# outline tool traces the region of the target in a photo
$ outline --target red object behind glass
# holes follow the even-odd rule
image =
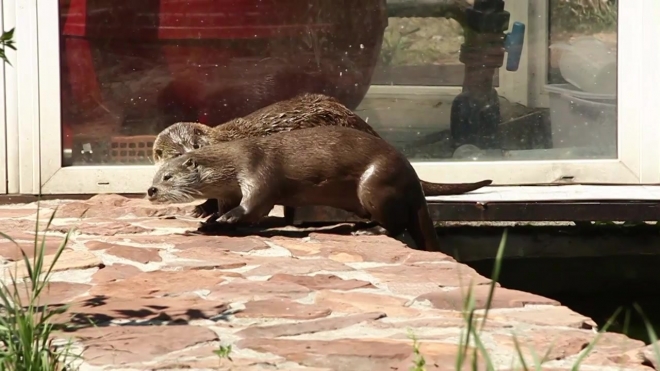
[[[356,108],[365,95],[380,51],[383,32],[387,24],[384,0],[143,0],[139,1],[99,0],[60,0],[63,122],[73,134],[124,135],[156,134],[165,127],[179,120],[200,121],[215,125],[303,92],[318,92],[334,96],[350,108]],[[63,145],[71,149],[71,135]]]

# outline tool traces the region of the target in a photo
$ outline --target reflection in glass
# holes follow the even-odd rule
[[[514,0],[439,0],[435,3],[406,0],[92,0],[60,0],[63,165],[149,164],[153,139],[162,129],[178,121],[195,121],[214,126],[306,91],[333,96],[362,117],[384,137],[415,161],[525,160],[616,157],[616,48],[617,10],[615,1],[550,1],[548,45],[525,44],[528,61],[547,57],[533,52],[548,47],[547,59],[533,62],[548,64],[548,79],[542,90],[548,99],[530,99],[538,104],[527,107],[509,99],[515,86],[501,85],[501,79],[514,77],[517,84],[534,78],[516,67],[516,43],[527,37],[534,19],[515,19],[504,10],[516,5]],[[437,96],[410,93],[414,86],[437,86]],[[386,95],[366,94],[372,84],[389,86]],[[462,87],[463,93],[457,95],[441,87]]]

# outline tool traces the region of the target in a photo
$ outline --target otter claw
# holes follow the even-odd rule
[[[218,212],[218,206],[216,200],[208,200],[203,203],[196,206],[190,213],[190,215],[196,218],[202,218],[210,216]]]
[[[205,212],[202,207],[198,206],[194,206],[196,207],[190,212],[190,216],[194,217],[195,218],[199,218],[207,216],[208,215],[204,215],[205,213]]]
[[[199,218],[203,218],[211,216],[215,213],[214,212],[206,210],[203,205],[197,205],[190,214],[192,217]]]
[[[225,213],[225,215],[219,218],[218,217],[217,223],[228,224],[232,224],[237,222],[240,218],[240,216],[231,215],[227,216]]]

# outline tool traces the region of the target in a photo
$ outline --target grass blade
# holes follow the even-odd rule
[[[591,352],[597,343],[603,333],[606,332],[619,315],[622,310],[622,307],[619,307],[615,312],[608,320],[601,330],[600,329],[596,337],[591,341],[578,358],[575,364],[572,366],[571,371],[579,371],[579,367],[584,360]]]
[[[524,370],[527,371],[528,369],[527,365],[525,361],[524,356],[520,347],[520,345],[515,334],[513,334],[513,338],[514,346],[516,350],[518,357]]]
[[[477,331],[475,327],[472,327],[473,335],[474,340],[477,347],[483,356],[486,363],[486,371],[495,371],[495,369],[489,354],[482,341],[480,336]],[[478,370],[477,365],[477,356],[476,351],[473,357],[473,370]]]
[[[642,308],[636,303],[634,303],[633,306],[637,311],[642,318],[649,337],[654,355],[657,361],[660,361],[660,348],[658,344],[658,340],[657,335],[654,330],[648,318]]]
[[[501,240],[498,248],[491,278],[491,282],[485,308],[483,320],[481,324],[481,330],[483,330],[487,320],[487,316],[490,309],[490,305],[492,302],[496,285],[499,279],[503,256],[507,241],[508,237],[508,228],[505,228],[503,232]]]

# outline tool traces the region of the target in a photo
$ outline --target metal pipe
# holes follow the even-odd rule
[[[466,0],[387,0],[387,11],[388,17],[432,17],[454,19],[464,28],[466,24],[465,17],[465,10],[471,6]]]

